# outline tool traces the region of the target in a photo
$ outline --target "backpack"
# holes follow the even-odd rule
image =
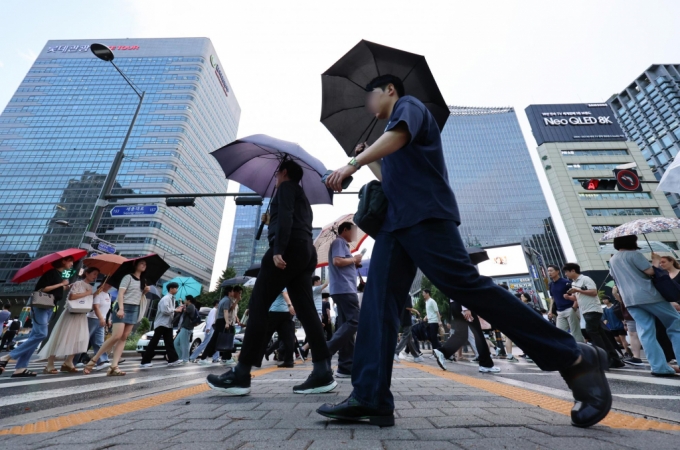
[[[359,193],[359,204],[354,219],[354,223],[362,230],[370,236],[375,238],[382,227],[384,221],[387,213],[388,206],[388,202],[381,185],[379,181],[374,180],[363,186]]]
[[[191,318],[191,322],[190,322],[193,327],[198,326],[202,321],[202,319],[200,317],[198,310],[199,309],[195,307],[195,309],[193,317]]]

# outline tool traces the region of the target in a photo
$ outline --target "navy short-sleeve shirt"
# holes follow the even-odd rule
[[[411,96],[403,96],[396,102],[385,131],[390,131],[402,122],[407,126],[411,139],[404,147],[382,159],[382,186],[389,204],[386,219],[383,227],[383,231],[393,231],[412,226],[424,220],[435,218],[440,219],[453,220],[460,225],[460,217],[455,196],[449,184],[447,171],[443,153],[440,131],[435,119],[422,102]]]

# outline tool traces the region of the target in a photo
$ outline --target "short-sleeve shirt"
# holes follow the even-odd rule
[[[587,295],[580,293],[575,293],[578,303],[579,311],[583,314],[591,312],[594,312],[602,314],[602,303],[597,295],[593,296]],[[597,286],[592,279],[582,274],[580,274],[578,278],[572,281],[572,287],[587,290],[597,289]]]
[[[382,187],[389,204],[383,230],[392,231],[412,226],[422,221],[433,218],[451,220],[460,225],[460,216],[456,200],[448,180],[448,174],[444,158],[440,130],[435,119],[422,102],[414,97],[407,95],[399,99],[395,104],[385,131],[390,131],[403,122],[408,128],[411,139],[404,147],[382,159]]]
[[[93,297],[93,305],[98,305],[101,316],[105,318],[107,314],[110,309],[111,304],[111,300],[110,295],[106,292],[101,292]],[[87,317],[90,318],[96,319],[98,318],[94,310],[87,314]]]
[[[132,305],[138,305],[140,304],[143,293],[141,289],[141,285],[140,280],[136,278],[133,275],[129,274],[122,278],[122,280],[119,287],[119,291],[125,289],[123,300],[123,304]]]
[[[221,300],[218,305],[218,310],[216,314],[216,320],[219,319],[225,319],[224,315],[224,311],[229,309],[231,306],[231,298],[228,296],[224,296]]]
[[[283,295],[284,292],[287,292],[285,288],[277,297],[273,303],[272,304],[269,310],[271,312],[289,312],[289,309],[287,304]]]
[[[557,311],[563,311],[573,307],[574,303],[571,301],[564,298],[564,296],[569,289],[570,282],[566,279],[561,277],[558,280],[550,282],[549,287],[551,297],[555,303]]]
[[[652,267],[650,263],[642,253],[637,251],[619,251],[610,259],[610,272],[616,282],[626,307],[630,307],[645,304],[664,302],[664,299],[654,286],[650,277],[642,271]]]
[[[439,321],[438,312],[439,312],[438,307],[436,301],[432,298],[426,301],[426,313],[429,324],[437,323],[438,325]]]
[[[337,237],[330,246],[328,261],[329,261],[330,291],[330,295],[353,294],[357,294],[357,272],[355,264],[351,264],[343,267],[338,267],[333,264],[333,258],[337,257],[344,258],[352,258],[348,242],[341,237]]]
[[[322,312],[322,306],[323,300],[322,296],[323,286],[314,286],[313,289],[313,294],[314,302],[317,313],[321,314]]]
[[[37,291],[47,287],[56,285],[64,281],[64,279],[62,276],[62,272],[56,269],[51,269],[40,277],[36,285],[35,290]],[[64,287],[60,287],[49,292],[49,294],[53,295],[55,300],[55,304],[63,299]]]

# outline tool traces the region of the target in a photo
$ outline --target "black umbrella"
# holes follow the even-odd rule
[[[223,281],[220,287],[233,286],[245,284],[251,277],[246,276],[244,277],[237,277],[229,279]]]
[[[244,276],[249,277],[257,277],[261,268],[261,264],[260,263],[256,263],[252,265],[244,272]]]
[[[125,275],[134,273],[134,270],[136,262],[142,260],[146,261],[147,267],[145,271],[142,275],[144,282],[146,286],[154,286],[163,275],[170,267],[161,257],[156,254],[150,254],[145,256],[129,260],[123,263],[113,275],[109,278],[108,283],[117,289]]]
[[[489,257],[485,249],[477,247],[467,247],[466,249],[468,253],[473,264],[476,265],[480,264],[482,262],[489,260]]]
[[[352,156],[356,145],[365,141],[371,144],[382,134],[387,124],[387,120],[379,121],[365,110],[366,91],[365,87],[375,77],[389,74],[400,78],[403,82],[406,95],[411,95],[422,101],[435,118],[441,131],[449,115],[449,109],[442,96],[426,61],[423,56],[362,40],[322,75],[322,104],[321,121],[336,139],[348,155]]]

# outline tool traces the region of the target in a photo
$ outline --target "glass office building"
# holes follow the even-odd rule
[[[464,107],[450,106],[450,115],[441,134],[450,183],[456,195],[462,219],[460,233],[467,247],[477,246],[486,247],[521,243],[533,249],[543,257],[541,265],[554,263],[560,265],[566,262],[550,213],[513,107]]]
[[[62,249],[78,247],[115,154],[120,148],[138,103],[138,97],[112,65],[96,58],[89,50],[89,45],[98,40],[48,41],[0,117],[0,298],[11,295],[24,296],[32,291],[34,281],[19,285],[8,283],[16,270],[35,258]],[[226,192],[227,182],[217,163],[208,153],[235,139],[240,116],[240,108],[210,40],[205,38],[176,39],[116,39],[101,41],[112,49],[117,64],[145,94],[144,102],[125,151],[125,157],[113,189],[114,194]],[[151,199],[137,203],[159,206],[157,213],[146,216],[112,216],[108,206],[96,232],[98,237],[115,245],[117,252],[128,258],[156,252],[172,266],[164,278],[180,275],[194,277],[207,288],[211,277],[225,199],[197,198],[195,207],[167,208],[163,200]]]
[[[660,180],[663,174],[676,156],[680,148],[680,65],[652,65],[621,92],[611,97],[608,102],[628,138],[637,144],[650,167],[656,179]],[[665,194],[676,215],[680,218],[680,195],[673,193]]]

